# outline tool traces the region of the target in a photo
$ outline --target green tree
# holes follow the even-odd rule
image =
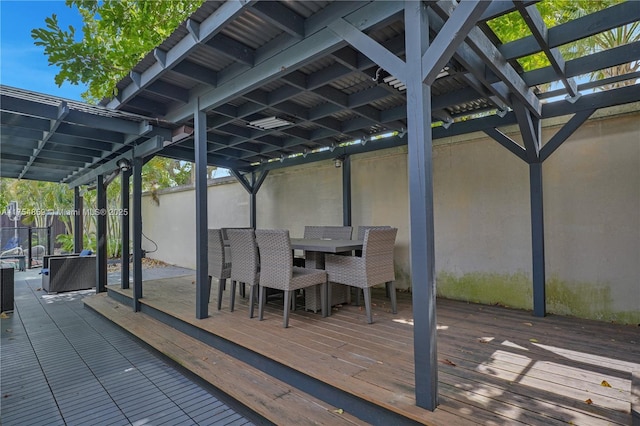
[[[43,46],[50,65],[58,66],[60,70],[54,80],[59,86],[66,81],[72,84],[88,84],[88,89],[81,96],[86,100],[95,104],[103,98],[116,95],[116,84],[150,51],[157,46],[174,31],[176,27],[202,4],[204,0],[105,0],[101,1],[87,0],[66,0],[66,6],[77,8],[83,20],[82,35],[72,26],[62,30],[55,14],[45,19],[46,28],[33,29],[31,34],[37,46]]]

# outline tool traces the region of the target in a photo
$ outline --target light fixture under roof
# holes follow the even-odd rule
[[[394,76],[390,74],[382,78],[382,81],[392,87],[401,92],[406,91],[406,84],[401,81]],[[445,66],[442,70],[435,78],[438,79],[450,75],[449,72],[450,66]],[[380,74],[384,75],[385,74],[389,74],[381,68],[377,69],[375,77],[372,79],[375,81],[379,81]]]
[[[249,122],[248,125],[249,127],[256,128],[262,130],[267,130],[277,128],[294,124],[293,122],[277,117],[273,116]]]
[[[383,79],[383,82],[400,91],[405,91],[406,89],[406,85],[395,77],[391,75],[389,75]]]

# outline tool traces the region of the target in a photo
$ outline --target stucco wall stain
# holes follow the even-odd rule
[[[637,311],[614,311],[613,306],[612,288],[610,283],[598,283],[571,281],[562,280],[557,277],[551,277],[546,280],[547,311],[554,314],[567,315],[590,319],[628,324],[640,323],[640,302]]]
[[[519,309],[532,310],[532,286],[531,279],[526,273],[506,274],[476,272],[459,275],[447,271],[438,273],[436,284],[438,297],[484,304],[497,304]],[[640,303],[637,310],[627,311],[614,311],[611,283],[598,283],[571,281],[562,280],[556,277],[547,278],[546,285],[547,312],[551,314],[568,315],[589,319],[627,324],[640,324]]]
[[[476,303],[489,304],[497,304],[520,309],[532,309],[532,293],[531,278],[524,273],[506,274],[476,272],[459,275],[444,271],[437,274],[436,284],[438,297],[442,297]]]

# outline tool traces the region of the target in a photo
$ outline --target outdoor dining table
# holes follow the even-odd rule
[[[349,253],[355,250],[362,250],[363,246],[363,240],[312,239],[304,238],[290,238],[292,249],[305,251],[305,268],[324,269],[324,253]],[[339,284],[334,284],[332,289],[327,286],[328,292],[327,296],[330,306],[349,302],[349,287]],[[315,290],[305,291],[305,309],[317,312],[320,308],[320,300],[319,287]]]

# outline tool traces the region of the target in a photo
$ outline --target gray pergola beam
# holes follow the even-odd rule
[[[199,83],[215,87],[217,84],[217,73],[210,69],[187,60],[184,60],[169,70],[178,74],[179,74]]]
[[[329,28],[344,40],[359,51],[371,58],[376,58],[376,63],[402,82],[406,82],[405,67],[405,63],[379,43],[371,38],[360,30],[343,19],[338,19],[328,25]]]
[[[571,43],[590,36],[640,20],[640,9],[635,1],[627,1],[588,15],[574,19],[566,23],[549,28],[548,37],[548,47],[554,48]],[[506,60],[512,60],[538,53],[542,50],[535,37],[532,35],[500,46],[499,48]]]
[[[178,64],[202,43],[205,42],[215,35],[220,32],[223,26],[244,11],[247,2],[239,1],[227,1],[218,8],[215,14],[210,15],[207,19],[197,25],[198,31],[197,37],[192,36],[182,38],[173,48],[166,52],[162,62],[157,61],[140,75],[140,80],[138,84],[133,82],[120,91],[118,98],[113,100],[107,104],[107,107],[117,109],[119,105],[129,100],[138,93],[140,87],[145,87],[159,78],[166,68],[170,68]]]
[[[525,6],[520,3],[515,2],[516,7],[538,43],[547,57],[553,69],[558,77],[562,82],[570,97],[575,98],[579,96],[575,80],[565,75],[565,61],[558,48],[550,48],[548,41],[548,29],[540,13],[535,5]]]
[[[540,161],[543,162],[565,141],[579,128],[587,121],[596,110],[594,109],[588,109],[576,113],[568,122],[563,125],[559,131],[554,134],[544,146],[540,149]]]
[[[191,102],[195,102],[194,95],[200,98],[202,108],[207,110],[226,103],[286,74],[292,70],[309,63],[327,53],[343,47],[344,43],[330,30],[325,28],[327,24],[335,20],[337,16],[346,18],[347,22],[357,23],[359,30],[369,28],[401,11],[401,2],[377,2],[364,5],[348,2],[335,2],[321,13],[314,15],[305,21],[305,39],[287,44],[287,49],[282,50],[283,46],[278,47],[279,52],[261,61],[256,57],[256,65],[250,69],[234,75],[225,75],[224,79],[219,75],[218,87],[205,93],[194,93]],[[168,113],[164,119],[179,122],[192,116],[193,106],[178,107]]]
[[[523,140],[524,145],[527,156],[527,162],[531,163],[539,161],[539,152],[541,148],[541,120],[533,115],[524,105],[515,100],[514,99],[513,110],[516,115],[518,123]]]
[[[95,131],[98,130],[117,131],[116,132],[133,134],[138,131],[138,125],[133,121],[98,115],[86,112],[70,109],[66,115],[64,121],[68,123],[90,127]],[[0,97],[0,103],[4,111],[10,111],[15,113],[34,116],[53,121],[58,120],[60,112],[58,106],[40,103],[3,94]]]
[[[422,58],[423,65],[422,66],[424,72],[429,72],[423,77],[424,83],[430,85],[433,83],[443,67],[448,63],[455,52],[471,30],[475,27],[476,23],[480,17],[492,2],[487,1],[475,2],[465,1],[467,2],[460,2],[437,34],[429,49],[429,54]]]
[[[479,28],[475,27],[471,29],[466,38],[465,45],[468,45],[487,67],[493,71],[508,88],[510,93],[516,98],[538,117],[541,117],[541,105],[538,99],[533,92],[525,83],[496,47]],[[439,17],[442,19],[450,19],[452,2],[444,0],[431,5],[434,13],[429,15],[430,20]],[[475,75],[478,70],[474,70]]]
[[[43,137],[38,143],[38,147],[34,150],[33,154],[18,177],[19,180],[24,176],[50,138],[55,132],[69,112],[69,108],[66,102],[63,101],[59,104],[58,109],[58,115],[56,119],[51,121],[50,126],[48,131],[44,133]]]
[[[276,27],[294,37],[302,38],[305,34],[305,19],[290,9],[277,2],[269,2],[257,2],[252,5],[251,11]]]
[[[631,62],[640,56],[640,41],[639,41],[616,47],[565,62],[565,75],[569,77],[574,77],[589,73],[598,70],[616,66]],[[547,67],[527,72],[522,76],[526,83],[530,86],[547,83],[553,81],[556,76],[555,71],[552,66]]]
[[[250,66],[254,66],[254,54],[253,49],[219,32],[204,44],[218,53],[238,63]]]
[[[189,99],[189,95],[188,90],[172,84],[162,81],[156,81],[149,85],[145,90],[160,96],[183,103],[187,103]]]
[[[489,128],[484,130],[485,133],[511,152],[519,158],[525,162],[529,162],[528,161],[526,150],[512,139],[496,128]]]

